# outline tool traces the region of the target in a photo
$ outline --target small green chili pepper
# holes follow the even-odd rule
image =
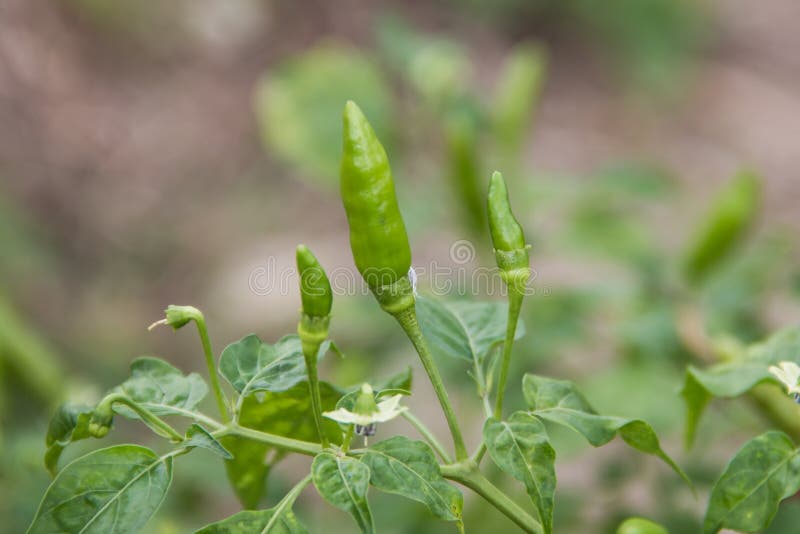
[[[355,263],[362,276],[383,307],[392,314],[413,305],[413,294],[407,275],[411,265],[411,251],[405,225],[398,206],[393,179],[387,156],[373,129],[360,109],[354,102],[348,100],[343,113],[343,154],[340,172],[340,189],[350,229],[350,242]]]
[[[327,276],[313,253],[304,245],[298,245],[296,252],[296,259],[300,282],[300,290],[302,306],[301,317],[297,328],[306,364],[315,423],[323,445],[327,447],[327,440],[323,430],[321,418],[321,402],[317,369],[317,360],[320,347],[328,336],[329,327],[332,304],[332,290]]]
[[[303,313],[311,317],[329,317],[332,306],[332,290],[327,276],[314,255],[306,246],[301,244],[296,248],[296,259],[300,280],[300,289]]]
[[[301,319],[298,325],[298,334],[301,340],[304,352],[315,358],[321,344],[328,336],[330,313],[332,306],[332,292],[328,277],[311,251],[304,245],[298,245],[296,252],[296,259],[300,282],[300,290],[302,306]]]
[[[526,245],[522,229],[512,213],[507,190],[502,174],[496,170],[491,177],[488,196],[488,208],[489,226],[496,258],[501,277],[510,288],[519,290],[523,287],[530,275],[528,245]]]

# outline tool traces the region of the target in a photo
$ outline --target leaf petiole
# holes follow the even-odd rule
[[[445,463],[452,463],[452,459],[430,429],[421,421],[408,410],[406,410],[400,415],[409,422],[411,426],[415,428]]]
[[[312,480],[312,475],[309,474],[294,486],[279,502],[274,509],[274,512],[269,521],[262,530],[260,534],[268,534],[281,518],[284,509],[289,508],[292,506],[299,495]]]
[[[149,410],[126,395],[122,393],[111,393],[101,400],[97,409],[101,409],[104,407],[112,407],[114,403],[124,404],[136,413],[144,423],[160,436],[168,438],[172,441],[177,442],[183,441],[183,436],[167,423]]]

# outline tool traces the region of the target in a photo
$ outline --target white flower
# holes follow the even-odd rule
[[[777,364],[780,366],[770,366],[768,370],[781,382],[785,385],[788,391],[788,394],[800,394],[800,366],[791,361],[784,361]]]
[[[376,423],[380,423],[388,421],[396,417],[408,409],[399,405],[402,395],[397,394],[387,398],[375,404],[373,400],[371,409],[363,410],[351,411],[344,408],[339,408],[330,412],[324,412],[323,416],[341,423],[348,424],[354,424],[361,427],[367,427]],[[360,396],[373,396],[372,388],[367,384],[363,384],[361,391]],[[357,406],[370,403],[356,403]]]

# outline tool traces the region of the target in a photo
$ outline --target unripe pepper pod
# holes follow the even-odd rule
[[[761,198],[761,178],[755,173],[745,170],[738,173],[718,194],[707,217],[686,254],[684,261],[684,273],[689,283],[700,284],[715,269],[719,267],[730,253],[742,242],[747,232],[755,223],[759,210]]]
[[[306,365],[310,393],[315,424],[323,447],[328,445],[322,422],[322,409],[317,368],[317,361],[321,345],[326,339],[328,335],[332,302],[332,290],[327,276],[313,253],[305,245],[298,245],[296,252],[296,259],[300,282],[300,290],[302,306],[301,316],[297,329]]]
[[[300,282],[300,289],[303,313],[313,317],[327,317],[330,313],[332,305],[332,292],[328,277],[313,254],[306,246],[301,244],[296,248],[296,259]]]
[[[350,229],[350,243],[356,266],[369,287],[384,308],[391,313],[398,313],[414,304],[413,295],[407,275],[411,265],[411,251],[405,226],[397,201],[393,179],[386,152],[363,113],[354,102],[348,101],[343,112],[343,153],[340,171],[340,190]]]
[[[512,290],[521,291],[530,276],[528,245],[526,245],[522,229],[511,210],[506,184],[501,173],[495,171],[490,180],[488,199],[488,210],[489,226],[495,254],[501,277]]]
[[[310,357],[315,358],[320,345],[327,338],[332,304],[332,291],[327,275],[312,252],[305,245],[300,244],[296,250],[296,259],[299,276],[300,292],[302,305],[301,319],[298,325],[298,334],[303,345],[304,353],[308,352]]]

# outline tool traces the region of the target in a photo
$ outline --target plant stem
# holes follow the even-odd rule
[[[177,442],[183,441],[184,437],[171,426],[163,420],[141,405],[123,393],[113,393],[101,400],[101,404],[106,404],[110,406],[116,403],[121,403],[133,410],[141,419],[146,424],[158,434],[171,440]]]
[[[502,417],[502,411],[505,391],[515,334],[521,308],[523,298],[523,294],[512,287],[509,287],[508,301],[509,301],[508,317],[505,340],[503,347],[503,353],[494,412],[494,417],[498,419]]]
[[[296,499],[303,490],[312,480],[312,476],[309,474],[294,486],[279,502],[274,509],[274,512],[270,520],[261,532],[261,534],[268,534],[275,525],[281,519],[283,510],[288,507],[291,507]]]
[[[471,460],[479,466],[487,450],[485,443],[482,441],[479,447],[473,455]]]
[[[539,522],[532,517],[516,503],[495,486],[479,472],[475,464],[469,462],[442,466],[441,470],[444,477],[457,482],[477,493],[515,523],[525,532],[532,534],[543,534],[544,530]]]
[[[201,413],[172,406],[171,410],[175,412],[175,415],[180,415],[194,420],[199,423],[204,423],[213,430],[223,429],[224,425],[217,421]]]
[[[308,351],[304,350],[306,364],[313,416],[315,425],[323,448],[327,448],[329,444],[327,437],[324,432],[322,420],[322,406],[320,392],[316,358],[319,350],[318,344],[315,351]]]
[[[194,320],[195,321],[205,356],[206,362],[211,383],[223,423],[228,423],[230,419],[229,413],[216,368],[212,349],[204,317],[202,315]]]
[[[354,424],[350,424],[347,429],[342,441],[342,451],[346,454],[350,449],[350,448],[354,433]]]
[[[485,414],[486,418],[491,417],[492,412],[492,408],[489,400],[490,388],[483,371],[482,361],[480,363],[476,357],[473,361],[473,369],[474,375],[478,388],[478,392]]]
[[[400,312],[393,315],[405,332],[414,346],[428,375],[446,418],[453,439],[457,460],[464,460],[468,457],[463,437],[457,420],[442,380],[419,326],[414,305]]]
[[[433,433],[417,417],[407,410],[401,414],[403,418],[407,420],[423,437],[445,463],[452,463],[452,460],[449,455]]]
[[[215,437],[221,437],[231,435],[242,437],[271,445],[284,450],[310,456],[314,456],[323,450],[319,444],[294,439],[267,433],[244,427],[233,423],[222,429],[211,434]]]

